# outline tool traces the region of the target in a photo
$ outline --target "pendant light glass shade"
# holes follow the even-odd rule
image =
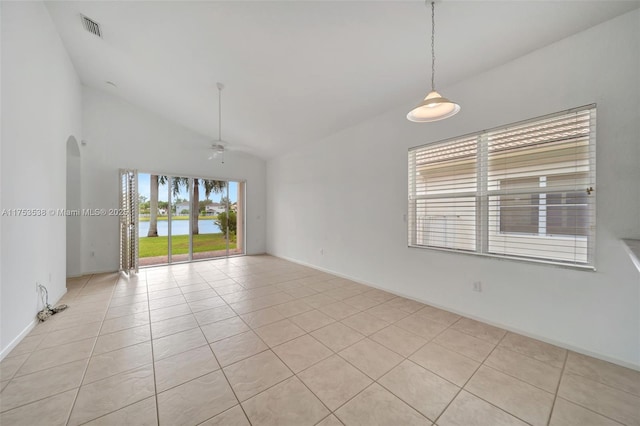
[[[461,109],[459,105],[441,96],[435,89],[435,2],[431,1],[431,16],[432,20],[431,43],[432,62],[431,83],[432,89],[422,102],[407,114],[407,119],[413,122],[432,122],[448,118],[458,113]]]
[[[457,104],[443,97],[436,91],[431,91],[420,104],[407,114],[407,119],[413,122],[432,122],[448,118],[456,114],[460,111],[460,106]]]

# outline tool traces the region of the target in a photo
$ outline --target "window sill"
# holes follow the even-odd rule
[[[408,245],[408,248],[413,249],[423,249],[468,255],[478,257],[489,258],[506,261],[514,261],[528,264],[541,265],[584,271],[595,272],[597,268],[593,265],[579,264],[574,264],[557,261],[522,257],[501,255],[488,253],[480,253],[467,250],[417,245]]]

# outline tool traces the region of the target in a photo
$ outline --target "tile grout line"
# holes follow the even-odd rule
[[[556,388],[552,405],[551,409],[548,416],[547,423],[546,421],[547,426],[550,424],[553,413],[558,396],[560,385],[561,385],[565,370],[568,359],[569,351],[567,350],[564,357],[563,364],[559,378]]]
[[[426,418],[430,421],[430,420],[411,405],[407,403],[385,387],[377,381],[394,369],[404,361],[409,358],[405,358],[397,364],[393,366],[387,371],[381,375],[377,380],[367,374],[337,352],[334,353],[348,364],[364,375],[364,376],[373,381],[360,391],[350,398],[349,398],[332,412],[335,416],[339,418],[336,413],[338,410],[346,405],[367,389],[376,384],[381,387],[390,392],[394,396],[399,399],[415,411],[419,413],[419,415]],[[364,340],[370,337],[365,335],[364,339],[361,339],[346,347],[340,350],[340,352],[345,350]],[[372,340],[375,344],[376,342]]]
[[[104,323],[108,309],[110,303],[118,283],[120,277],[120,273],[118,273],[118,278],[113,286],[111,290],[111,295],[109,298],[109,303],[105,312],[99,329],[93,345],[89,354],[90,354],[79,384],[76,395],[74,399],[73,403],[65,424],[68,426],[70,421],[77,402],[78,397],[91,362],[96,344]],[[83,289],[89,284],[95,275],[96,274],[92,274],[88,281],[87,281],[83,287]]]
[[[333,416],[337,419],[337,415],[336,417],[331,411],[327,416],[324,417],[319,421],[314,424],[314,426],[318,426],[321,423],[326,420],[330,417]],[[340,422],[341,425],[344,425],[342,424],[344,423]],[[338,421],[340,421],[339,418]]]
[[[237,401],[239,406],[250,425],[252,424],[247,414],[229,380],[223,367],[211,346],[212,343],[209,342],[203,330],[202,329],[200,324],[198,324],[198,327],[205,338],[208,347],[217,363],[220,368],[220,371],[225,379],[229,388]],[[230,408],[224,411],[213,416],[209,419],[205,419],[202,423],[211,419],[229,410],[234,407],[230,407]],[[215,288],[211,287],[214,291],[220,297]],[[226,300],[220,298],[227,304]],[[244,322],[241,318],[237,315],[240,320]],[[249,326],[246,323],[244,324]],[[229,336],[232,337],[234,336]]]
[[[149,322],[148,324],[149,330],[150,340],[149,342],[151,350],[151,360],[153,376],[154,390],[154,395],[156,418],[156,425],[160,425],[160,418],[158,398],[157,380],[155,363],[156,364],[153,341],[153,334],[151,318],[151,312],[149,295],[148,282],[146,271],[145,272],[145,284],[147,307],[148,309],[147,314]],[[117,411],[125,407],[123,407],[116,410]]]
[[[618,420],[616,420],[602,413],[595,411],[589,407],[585,407],[585,406],[581,404],[562,397],[558,397],[561,399],[575,405],[584,409],[599,416],[603,417],[621,426],[626,426]]]
[[[292,374],[292,376],[290,376],[276,383],[261,391],[247,399],[247,401],[267,391],[289,379],[293,377],[294,377],[300,381],[311,393],[330,413],[327,417],[333,414],[334,412],[328,407],[326,405],[306,384],[299,376],[298,378],[298,374],[292,371],[291,369],[280,357],[273,349],[270,345],[266,344],[260,335],[254,330],[257,330],[253,328],[247,324],[247,325],[252,332],[265,344],[267,348],[264,351],[258,352],[261,353],[268,351],[269,351],[275,355],[283,364]],[[307,335],[317,341],[311,334],[312,333],[307,332],[303,328],[303,331],[305,331],[305,334],[293,338],[284,342],[282,342],[275,346],[279,346],[304,336]],[[319,361],[310,366],[301,371],[304,371],[321,362],[328,358],[328,357],[321,360]],[[332,352],[331,356],[336,355],[342,358],[338,353],[333,351],[331,348],[326,348],[328,349]],[[267,309],[272,307],[277,306],[277,304],[275,305],[271,305],[271,306],[259,309],[257,310]],[[289,302],[298,301],[302,299],[303,298],[294,298],[294,299]],[[251,358],[251,357],[257,355],[255,354],[253,355],[243,359],[244,360]],[[313,311],[318,309],[311,306]],[[229,365],[232,365],[236,363],[242,361],[240,360]],[[242,407],[244,413],[244,408],[240,402],[240,406]],[[292,317],[286,317],[285,315],[285,319],[290,320],[288,319]],[[326,347],[323,343],[319,341],[319,343]],[[273,323],[278,322],[277,320]],[[240,319],[244,322],[242,318]],[[286,303],[290,303],[288,302],[283,302]],[[248,312],[246,313],[250,313],[252,312]],[[357,369],[355,366],[353,367]],[[367,387],[365,389],[369,387],[367,385]],[[239,313],[238,316],[240,317]],[[296,323],[291,322],[294,324]],[[356,341],[354,344],[357,343]],[[319,420],[322,421],[323,419]],[[262,286],[265,287],[267,286]],[[249,300],[251,299],[246,299]],[[254,312],[256,311],[251,311]],[[220,339],[223,340],[225,339]],[[223,372],[224,374],[224,369]],[[225,376],[226,378],[226,373]],[[235,390],[234,393],[235,395]],[[246,416],[246,411],[245,414]]]
[[[536,388],[544,392],[551,394],[548,390],[541,388],[534,384],[506,372],[485,364],[485,363],[494,351],[499,348],[499,344],[505,339],[508,334],[507,331],[495,345],[491,352],[490,352],[480,364],[477,370],[483,365],[486,367]],[[449,349],[434,341],[435,337],[426,343],[428,344],[432,342],[437,345],[449,350],[474,362],[479,362],[455,350]],[[501,349],[527,357],[529,359],[540,362],[546,365],[551,365],[544,362],[540,361],[525,354],[520,353],[507,348],[502,347]],[[491,342],[460,330],[453,328],[455,330],[467,335],[483,341],[491,344]],[[482,398],[477,395],[473,394],[475,396],[503,411],[508,413],[516,417],[516,416]],[[407,359],[423,368],[422,366],[409,358],[414,354],[425,346],[426,344],[415,351]],[[428,371],[457,386],[458,385],[428,369]],[[467,317],[461,317],[453,323],[447,328],[451,328],[454,324]],[[470,378],[476,373],[474,372]],[[445,329],[441,333],[447,330]]]
[[[287,342],[285,342],[280,343],[283,344]],[[148,295],[148,290],[147,292],[147,297]],[[307,334],[311,334],[309,333],[304,333]],[[253,330],[251,327],[249,328]],[[288,341],[294,340],[292,339]],[[264,287],[266,286],[261,286]],[[293,301],[296,299],[292,300]],[[287,303],[289,302],[284,302]],[[271,305],[274,306],[276,305]],[[127,329],[129,329],[128,327]],[[231,337],[233,337],[232,335]],[[299,335],[298,337],[300,337]],[[208,285],[208,282],[207,283]]]
[[[482,364],[487,368],[499,373],[517,380],[537,389],[538,390],[542,391],[551,395],[555,395],[559,386],[560,380],[562,376],[562,368],[559,377],[558,384],[556,384],[556,391],[552,392],[546,389],[544,389],[535,384],[531,383],[524,379],[516,376],[508,372],[501,370],[497,367],[489,365],[485,365],[484,362]],[[509,349],[501,348],[501,349],[509,351]],[[550,365],[545,363],[546,365]],[[534,358],[529,358],[532,359]]]
[[[442,416],[448,409],[456,398],[460,395],[463,390],[469,393],[469,391],[465,389],[466,386],[469,382],[475,375],[480,368],[484,365],[484,363],[498,347],[501,342],[503,341],[507,334],[506,332],[499,341],[495,345],[491,352],[485,357],[484,361],[480,362],[478,366],[465,382],[462,386],[459,387],[460,389],[447,405],[441,412],[434,421],[434,424],[436,424]],[[512,415],[512,414],[481,398],[474,394],[473,395],[497,408],[506,413]],[[453,351],[457,353],[457,351]]]
[[[89,421],[82,423],[84,424],[107,416],[114,413],[131,406],[152,397],[148,397],[141,400],[132,402],[131,404],[128,404],[117,409],[101,415],[93,419],[87,420]],[[94,383],[100,380],[107,379],[121,373],[127,372],[143,367],[141,366],[126,370],[120,373],[117,373],[95,381],[89,383]],[[154,389],[155,387],[155,370],[153,360],[153,352],[152,337],[149,342],[151,346],[152,356],[152,367],[154,370]],[[138,344],[128,345],[121,348],[99,354],[100,355],[112,352],[140,344],[141,343],[136,343]],[[139,326],[130,327],[111,333],[107,333],[103,335],[103,336],[134,328],[141,327]],[[151,337],[150,321],[150,317],[148,326],[150,330],[150,335]],[[147,302],[148,300],[148,291],[144,292],[147,296]],[[156,403],[156,415],[158,417],[157,410],[157,400]],[[117,282],[114,288],[114,294],[117,287]],[[157,397],[157,392],[154,392],[154,397]],[[159,423],[159,418],[157,417],[156,422]],[[147,287],[146,280],[145,276],[145,287]],[[91,358],[94,357],[92,353]],[[136,294],[142,294],[140,293],[133,293]],[[98,334],[98,338],[101,336]],[[146,342],[140,342],[145,344]],[[139,302],[133,302],[136,303],[141,303]],[[111,299],[113,299],[113,295],[112,297]],[[121,317],[114,317],[119,318]],[[149,313],[149,311],[146,312]],[[122,296],[125,297],[127,296]],[[127,306],[129,305],[124,305]],[[108,313],[108,308],[107,311]],[[97,339],[96,342],[97,344]]]
[[[278,354],[270,347],[271,352],[279,359],[292,374],[292,376],[284,380],[287,380],[293,377],[297,379],[305,388],[307,388],[312,395],[329,411],[329,415],[332,415],[332,410],[326,405],[322,399],[318,397],[300,377],[298,377],[298,373],[294,372]],[[314,338],[307,331],[307,333],[290,340],[289,341],[295,340],[300,337],[307,336]],[[304,369],[303,371],[325,360],[331,356],[323,359]],[[277,385],[274,385],[269,388],[270,390],[272,388]],[[256,395],[250,398],[250,399],[258,395],[257,393]],[[288,342],[284,342],[280,344],[284,344]],[[263,392],[268,390],[267,388]],[[332,349],[326,348],[330,350]],[[323,343],[319,342],[321,344]],[[284,381],[280,382],[281,383]]]
[[[321,399],[309,388],[304,381],[299,378],[297,373],[293,373],[296,378],[301,381],[306,388],[329,410],[331,414],[335,415],[335,411],[336,411],[340,408],[348,403],[348,402],[356,397],[365,390],[375,383],[384,388],[377,380],[370,377],[348,361],[348,360],[344,359],[339,353],[334,351],[330,348],[327,348],[334,353],[330,356],[336,355],[341,359],[354,368],[358,371],[364,374],[364,376],[372,380],[372,383],[367,386],[355,395],[354,396],[350,398],[334,410],[333,411],[327,407]],[[262,393],[267,391],[277,385],[289,379],[290,377],[286,379],[277,383],[262,391],[255,395],[250,398],[249,399],[253,398],[258,395]],[[305,331],[307,330],[302,330],[306,332],[306,333],[304,335],[298,336],[294,338],[281,343],[278,346],[286,343],[296,339],[305,335],[308,335],[316,340],[311,334],[311,333]],[[359,339],[358,341],[353,343],[342,349],[341,350],[341,351],[347,349],[347,348],[352,346],[365,339],[367,339],[371,336],[364,335],[363,339]],[[412,406],[408,404],[391,392],[393,395],[405,403],[409,407],[416,412],[421,416],[427,418]],[[266,350],[269,350],[275,354],[275,356],[279,358],[284,365],[288,367],[284,361],[275,353],[269,345],[267,345],[268,349]],[[327,359],[328,358],[324,358],[324,359],[317,362],[301,371],[302,372],[314,366]],[[384,301],[373,306],[371,307],[374,307],[382,305],[396,298],[392,298]],[[360,310],[359,312],[349,316],[346,317],[342,319],[344,319],[348,318],[352,316],[357,315],[363,312],[367,312],[365,311]],[[345,303],[344,300],[340,300],[336,299],[333,303]],[[397,365],[394,365],[391,369],[383,374],[383,376],[393,369],[397,367]],[[412,315],[418,311],[416,311],[412,313],[407,313],[407,311],[402,311],[408,314],[407,316],[408,316]],[[327,325],[328,326],[335,323],[336,322],[340,322],[340,324],[342,320],[336,320],[332,323]],[[352,328],[345,324],[341,324],[350,328],[359,333],[359,331]],[[356,309],[361,309],[349,304],[347,304],[348,306],[353,307]],[[295,301],[303,299],[304,298],[298,298],[293,300],[291,301]],[[319,309],[312,306],[313,310],[319,310]],[[359,293],[359,295],[360,295],[366,292],[367,291]],[[251,330],[255,332],[255,329],[254,329],[250,327]],[[285,317],[285,319],[289,319],[292,317]],[[319,293],[316,294],[323,294],[324,292],[319,292]],[[387,326],[388,326],[394,323],[389,323]],[[333,289],[337,289],[341,287],[337,287]],[[399,354],[402,358],[404,356],[400,354]],[[434,321],[436,320],[433,320],[429,318],[429,320]],[[409,359],[404,357],[403,362],[405,359]],[[270,307],[276,306],[278,305],[273,305]],[[354,296],[350,296],[353,297],[358,296],[356,295]],[[251,357],[248,357],[244,359],[247,359]],[[325,345],[320,341],[321,344]],[[261,338],[259,335],[257,337]],[[332,291],[330,290],[326,290],[327,291]],[[267,308],[263,308],[263,309],[267,309],[268,307]],[[288,303],[290,302],[286,302],[284,303]],[[327,415],[325,418],[328,417]],[[348,296],[347,299],[349,298]],[[262,309],[257,309],[260,310]],[[319,327],[322,328],[324,327]],[[371,333],[374,334],[376,333]]]
[[[599,416],[601,416],[621,425],[623,424],[620,421],[616,420],[605,414],[594,410],[590,407],[585,406],[578,402],[573,401],[567,398],[564,398],[558,395],[560,386],[565,375],[566,365],[570,351],[568,349],[567,352],[558,384],[552,408],[547,425],[548,426],[557,400],[559,398],[584,409]],[[635,397],[639,397],[638,396],[607,385],[598,381],[590,379],[587,377],[574,373],[566,373],[567,375],[572,374],[577,375],[588,380],[592,380],[593,381],[614,390],[626,393]]]
[[[457,320],[450,324],[438,333],[429,339],[427,339],[423,336],[420,336],[408,330],[404,330],[424,339],[426,342],[408,356],[400,355],[404,357],[403,361],[402,361],[393,367],[382,375],[377,379],[373,381],[383,388],[417,412],[424,417],[429,421],[432,421],[434,425],[443,412],[444,413],[448,407],[458,395],[464,387],[459,387],[459,389],[455,396],[451,399],[445,408],[441,411],[440,415],[437,416],[436,420],[432,420],[428,417],[420,412],[419,410],[389,389],[378,381],[381,379],[403,362],[406,361],[410,362],[450,383],[457,387],[458,385],[428,369],[418,364],[409,358],[414,354],[428,344],[432,342],[435,344],[437,344],[434,340],[441,334],[453,326],[457,322],[462,318],[458,318]],[[413,315],[422,310],[422,308],[410,314],[405,318]],[[443,324],[431,318],[424,318],[430,321]],[[405,328],[399,327],[403,329]],[[457,353],[457,351],[453,351]],[[465,355],[459,354],[463,356]]]
[[[582,378],[596,383],[609,389],[626,394],[636,399],[640,399],[640,394],[636,394],[628,391],[606,383],[600,381],[590,377],[574,372],[570,372],[566,375],[572,375],[577,376]],[[568,351],[568,353],[573,351],[566,350]],[[625,366],[620,368],[626,368]],[[562,398],[565,399],[567,398]]]
[[[345,402],[340,405],[334,410],[331,412],[342,422],[336,412],[345,406],[350,402],[356,398],[361,394],[374,385],[377,384],[379,385],[376,380],[374,380],[369,384],[350,398],[348,398]],[[366,377],[370,379],[370,377],[365,375]]]
[[[286,273],[286,269],[283,268],[282,270],[278,270],[279,273],[273,276],[286,278],[285,281],[280,282],[276,279],[271,277],[268,279],[269,283],[264,285],[255,285],[260,281],[246,280],[242,280],[244,281],[254,283],[249,287],[245,287],[234,279],[227,275],[219,269],[218,270],[227,276],[232,281],[238,283],[238,285],[245,289],[239,291],[245,291],[249,292],[253,290],[259,290],[255,292],[260,294],[260,290],[269,291],[261,296],[253,297],[244,301],[246,301],[263,297],[278,293],[283,293],[291,297],[290,301],[267,306],[248,312],[249,313],[256,312],[261,310],[270,309],[276,306],[287,303],[291,302],[302,301],[306,297],[311,297],[317,295],[323,295],[329,297],[326,293],[338,290],[345,287],[344,285],[337,287],[330,287],[329,289],[321,291],[317,291],[314,295],[310,295],[299,297],[293,295],[288,293],[287,290],[283,290],[283,288],[279,287],[279,284],[296,282],[298,279],[302,279],[306,277],[312,277],[315,275],[302,275],[302,277],[296,278],[290,278],[294,275],[289,275]],[[487,356],[480,362],[478,366],[471,375],[466,381],[460,388],[456,394],[449,403],[440,414],[437,418],[436,421],[445,413],[451,404],[460,394],[464,390],[470,392],[464,388],[477,373],[480,368],[484,366],[493,370],[499,371],[499,372],[522,382],[530,385],[547,392],[546,390],[539,388],[535,385],[530,384],[529,382],[521,379],[510,374],[494,368],[486,364],[487,361],[508,335],[506,332],[499,341],[494,346]],[[95,349],[97,343],[97,339],[101,336],[100,333],[103,327],[106,320],[106,316],[108,313],[108,308],[110,307],[110,303],[105,314],[100,322],[100,329],[97,336],[92,349],[90,353],[89,359],[84,371],[82,380],[79,387],[75,389],[76,393],[73,404],[67,418],[67,424],[70,420],[70,416],[74,409],[76,404],[78,395],[80,390],[84,384],[84,380],[89,367],[89,365],[95,354],[93,352]],[[421,346],[406,357],[401,354],[397,354],[402,357],[402,361],[400,363],[407,361],[414,363],[416,363],[408,358],[410,357],[430,343],[436,344],[435,339],[441,334],[454,327],[459,321],[466,317],[461,317],[452,323],[447,325],[447,327],[429,339]],[[569,352],[566,351],[562,368],[560,372],[560,379],[557,384],[553,402],[551,408],[548,419],[547,424],[549,424],[555,408],[555,405],[559,396],[559,389],[563,378],[568,374],[566,368],[568,360]],[[312,367],[325,360],[325,358],[317,362],[306,367],[305,369],[298,373],[293,373],[293,375],[271,386],[248,399],[247,400],[251,399],[260,394],[269,390],[292,377],[297,377],[310,392],[327,408],[324,404],[321,399],[317,397],[299,377],[298,374],[303,372]],[[339,320],[335,320],[335,318],[331,317],[335,322],[327,325],[328,326],[337,322],[339,322],[344,325],[352,329],[352,327],[346,324],[341,323],[343,320],[361,313],[368,313],[379,319],[379,317],[368,312],[369,309],[372,309],[378,306],[381,306],[387,304],[398,297],[394,297],[394,298],[379,302],[376,299],[377,304],[364,310],[360,310],[360,308],[355,308],[361,311]],[[366,387],[335,410],[333,411],[329,409],[329,412],[332,413],[320,420],[321,421],[331,416],[332,414],[335,415],[335,411],[341,408],[364,391],[373,385],[373,383],[376,383],[383,388],[386,389],[383,385],[377,381],[386,375],[391,371],[396,368],[399,364],[393,366],[390,370],[382,374],[378,380],[374,380],[370,385]],[[214,287],[211,287],[211,283],[207,282],[209,281],[201,275],[199,276],[205,280],[204,281],[209,287],[213,289],[215,294],[223,300],[226,306],[233,310],[238,318],[249,327],[249,331],[250,330],[257,335],[260,340],[263,339],[256,333],[254,328],[248,325],[246,321],[232,308],[230,308],[229,303],[216,291]],[[154,380],[156,403],[156,414],[158,417],[158,421],[159,423],[159,418],[157,398],[157,386],[155,382],[155,360],[153,356],[153,337],[151,337],[152,353],[152,357],[154,372]],[[343,301],[355,297],[366,297],[365,293],[368,291],[364,291],[357,294],[352,295],[342,299],[336,299],[329,304],[338,303],[347,303]],[[151,329],[151,319],[150,298],[149,299],[150,294],[149,287],[146,283],[146,295],[147,305],[149,308],[147,312],[149,319],[149,329]],[[278,346],[285,344],[300,337],[309,336],[315,340],[318,340],[309,332],[304,330],[305,334],[293,338],[279,343]],[[268,345],[265,345],[268,347],[262,352],[269,350],[291,371],[287,364],[281,359],[279,355],[275,353],[274,349]],[[28,357],[26,357],[23,363],[27,361],[43,343],[44,339],[43,340],[37,343],[34,350],[28,353]],[[501,411],[518,418],[518,417],[499,407],[483,399],[472,393],[471,393],[480,399],[490,405],[495,407]],[[636,396],[635,394],[621,390],[614,386],[610,386],[595,379],[595,383],[599,383],[609,388],[621,391],[627,393],[631,395]],[[465,331],[455,329],[459,332],[472,337],[488,342],[487,340],[481,339],[474,335]],[[241,275],[238,277],[259,277],[261,272],[256,272],[251,274]],[[181,294],[184,296],[183,287],[187,287],[190,285],[196,285],[199,283],[195,283],[191,284],[189,283],[184,286],[177,285],[177,288],[179,288]],[[302,283],[301,285],[315,291],[317,287],[313,287],[314,282],[310,282],[312,283],[306,284]],[[116,285],[112,287],[110,298],[109,301],[113,300],[117,286],[117,280]],[[391,391],[387,389],[390,393],[402,401],[414,410],[417,411],[412,405],[405,402]],[[411,334],[421,338],[425,338],[415,333],[402,327],[401,329]],[[92,295],[80,295],[76,294],[71,300],[75,300],[80,296],[85,296],[85,298],[90,299]],[[185,298],[185,301],[191,312],[191,315],[195,316],[193,309],[187,300]],[[312,309],[322,312],[324,312],[319,309],[327,305],[314,306],[312,305]],[[365,335],[364,339],[365,338],[369,339],[375,342],[371,337],[381,330],[376,331],[376,332],[369,335]],[[507,348],[511,352],[517,353],[531,359],[538,361],[534,358],[516,351],[512,351]],[[87,286],[87,284],[91,281],[91,277],[80,287],[80,291]],[[414,315],[422,309],[419,309],[418,311],[407,313],[407,311],[402,311],[408,314],[405,318]],[[402,319],[396,321],[388,323],[383,329],[390,327],[391,325],[395,325],[395,324]],[[232,391],[236,397],[236,399],[239,403],[239,401],[225,374],[225,378]],[[340,358],[344,360],[338,353],[329,348],[332,354],[331,356],[337,354]],[[212,352],[213,352],[212,343],[209,343],[207,339],[207,344]],[[115,333],[133,328],[134,327],[127,327],[127,328],[113,332]],[[428,317],[424,317],[430,321],[439,322],[439,321]],[[202,330],[202,326],[199,322],[197,326],[204,335],[204,333]],[[344,361],[351,365],[359,371],[362,371],[354,366],[347,360]],[[35,401],[30,402],[29,404],[52,396],[54,395],[50,395],[46,397]],[[465,355],[461,354],[457,351],[452,351],[464,357],[469,358]],[[295,322],[291,320],[293,316],[285,318],[295,324]],[[231,336],[225,337],[225,339],[233,337],[238,335],[242,333],[239,333]],[[425,368],[429,372],[434,374],[439,377],[442,377],[435,373],[430,370]],[[387,349],[396,352],[391,348],[387,348],[384,344],[379,343]],[[224,376],[224,368],[218,363],[223,374]],[[189,274],[178,274],[184,278]],[[240,403],[241,408],[246,416],[246,412],[244,412],[244,407],[242,407],[242,403]],[[112,412],[118,411],[126,407],[121,407]],[[583,377],[589,379],[589,378],[578,373],[578,376]],[[123,306],[135,304],[136,302],[131,303],[123,305]],[[203,271],[193,271],[197,274],[199,274]],[[9,382],[15,378],[15,372],[14,375],[9,381]],[[243,270],[248,270],[251,268],[240,268]],[[347,348],[357,343],[361,341],[360,339],[358,342],[355,342]],[[323,346],[327,346],[323,342],[319,341]],[[103,417],[111,413],[108,413],[99,417]],[[169,320],[175,319],[174,317],[166,319]],[[174,332],[176,333],[171,333],[171,335],[176,334],[181,332]],[[588,408],[584,407],[586,409],[592,412],[594,412]],[[171,273],[175,280],[175,275],[171,272]],[[89,301],[85,303],[94,303],[89,300]],[[215,353],[213,353],[214,357],[217,360]],[[326,282],[332,282],[330,280],[326,280]],[[442,378],[448,382],[449,382],[446,378]],[[346,304],[351,307],[354,305]],[[239,360],[235,362],[239,362],[243,360]],[[222,413],[218,413],[215,417]],[[345,290],[346,294],[349,292]],[[354,329],[357,333],[359,331]],[[345,347],[341,350],[347,349]],[[423,369],[425,367],[419,366]],[[579,403],[577,405],[582,407]],[[325,282],[325,281],[317,281],[320,282]],[[295,289],[300,287],[294,287]],[[118,316],[113,318],[119,318]],[[212,324],[210,323],[206,324],[203,325]],[[67,343],[73,343],[72,341]],[[127,297],[128,295],[122,296]],[[607,418],[609,417],[602,415]],[[290,288],[289,290],[293,292]],[[215,309],[215,307],[210,309]],[[223,321],[223,319],[218,321]],[[14,410],[12,409],[7,411]],[[596,414],[603,415],[598,413]],[[129,345],[128,347],[133,345]],[[247,357],[246,359],[251,357]],[[476,362],[476,360],[472,360]],[[93,277],[94,275],[90,276]],[[233,294],[234,292],[230,293]],[[22,407],[23,405],[19,406]],[[206,341],[206,335],[205,338]]]
[[[530,424],[530,422],[524,420],[516,415],[517,414],[512,413],[479,395],[467,389],[463,389],[468,393],[500,410],[521,421],[527,424]],[[485,365],[482,362],[481,366],[485,366],[487,368],[499,373],[503,374],[520,381],[528,385],[535,387],[527,382],[505,373],[490,366]],[[545,391],[541,389],[536,387],[538,389],[547,393],[551,395],[551,392]]]

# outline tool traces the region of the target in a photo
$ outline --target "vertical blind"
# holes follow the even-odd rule
[[[486,255],[587,267],[594,267],[595,243],[595,139],[596,109],[594,104],[576,109],[465,136],[409,149],[409,165],[409,246],[437,248]]]
[[[138,183],[137,171],[120,169],[120,190],[121,190],[119,203],[120,235],[120,271],[125,271],[128,275],[132,272],[138,273],[138,190],[137,181]]]

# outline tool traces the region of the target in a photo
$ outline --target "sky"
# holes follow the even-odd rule
[[[139,195],[145,196],[147,200],[150,198],[150,174],[142,173],[138,173],[138,189]],[[238,182],[231,181],[229,184],[229,199],[231,203],[237,202]],[[163,185],[159,185],[158,195],[159,201],[168,201],[168,193],[167,184]],[[219,202],[222,196],[226,196],[226,190],[221,194],[212,192],[208,198],[214,202]],[[206,200],[203,183],[200,183],[199,200]],[[188,199],[188,192],[186,188],[182,188],[178,198]]]

